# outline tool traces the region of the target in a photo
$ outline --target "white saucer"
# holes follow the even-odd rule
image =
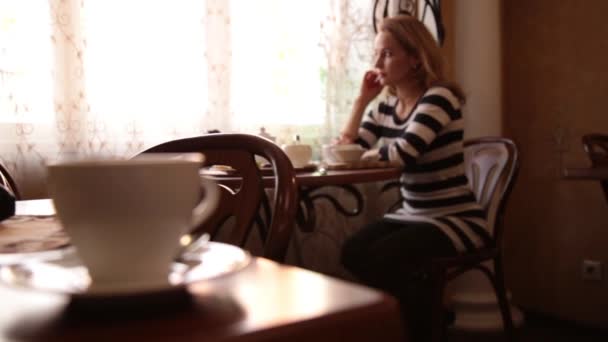
[[[130,283],[123,286],[99,286],[89,289],[90,279],[86,268],[79,259],[73,248],[67,248],[51,255],[51,258],[37,259],[29,258],[16,261],[18,262],[0,265],[0,283],[33,290],[81,296],[99,296],[128,295],[146,292],[161,292],[184,286],[197,281],[206,280],[238,272],[249,264],[252,256],[247,252],[237,247],[223,243],[209,242],[204,251],[200,253],[199,263],[187,264],[175,262],[169,276],[169,284],[163,287],[153,286],[143,286],[135,289]],[[189,263],[193,258],[189,255]]]

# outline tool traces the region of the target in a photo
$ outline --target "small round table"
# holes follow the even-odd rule
[[[400,168],[394,167],[325,169],[321,167],[317,169],[311,168],[296,169],[296,181],[298,186],[300,206],[296,218],[298,225],[303,232],[310,232],[314,230],[316,219],[314,204],[315,200],[324,199],[329,201],[336,210],[342,214],[350,217],[359,215],[363,209],[364,199],[362,193],[353,185],[356,184],[383,181],[397,181],[402,172]],[[355,199],[355,208],[348,209],[337,200],[331,193],[322,191],[333,187],[343,189]],[[234,188],[238,188],[241,181],[240,177],[236,175],[214,175],[209,176],[221,184]],[[262,169],[264,187],[271,189],[274,185],[274,178],[271,169]],[[263,204],[264,211],[268,214],[270,207],[266,200]]]

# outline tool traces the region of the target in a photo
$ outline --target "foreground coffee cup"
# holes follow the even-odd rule
[[[195,153],[182,155],[146,154],[139,158],[128,160],[95,160],[60,163],[48,166],[48,190],[54,202],[58,217],[83,263],[87,267],[91,281],[90,292],[120,292],[164,288],[169,285],[169,274],[172,262],[178,253],[180,237],[207,219],[217,206],[218,196],[217,186],[211,181],[200,177],[199,169],[203,161],[203,155]],[[205,191],[201,202],[201,189]]]

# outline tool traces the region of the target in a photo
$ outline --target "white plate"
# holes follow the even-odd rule
[[[176,262],[172,265],[172,269],[169,278],[170,285],[165,288],[152,288],[146,287],[141,290],[126,286],[123,291],[113,286],[105,291],[103,287],[97,286],[94,292],[87,290],[90,284],[90,279],[86,268],[82,264],[74,250],[70,248],[53,254],[51,258],[39,259],[27,258],[14,263],[0,265],[0,283],[33,290],[75,295],[80,296],[94,296],[127,295],[145,292],[159,292],[186,285],[193,282],[215,278],[240,271],[250,263],[251,257],[249,253],[235,246],[214,242],[209,242],[205,249],[201,252],[199,262],[188,265]],[[187,259],[192,262],[192,255]]]

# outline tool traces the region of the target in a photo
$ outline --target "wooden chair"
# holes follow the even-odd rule
[[[216,240],[221,229],[230,218],[234,218],[234,224],[223,242],[245,247],[253,227],[258,225],[263,246],[262,256],[283,263],[290,240],[298,203],[295,172],[291,163],[282,150],[272,142],[258,136],[243,134],[224,134],[218,133],[166,142],[143,151],[142,153],[175,153],[200,152],[205,155],[205,165],[226,165],[236,170],[234,176],[240,176],[242,180],[237,190],[220,184],[221,194],[219,207],[209,220],[192,232],[196,235],[207,231],[211,236],[212,240]],[[256,163],[255,156],[261,156],[271,164],[274,175],[274,194],[271,208],[262,206],[268,220],[266,230],[259,214],[261,205],[268,204],[261,171]]]
[[[21,196],[18,190],[16,182],[14,180],[10,174],[7,168],[1,163],[0,164],[0,184],[12,192],[14,196],[17,200],[21,199]]]
[[[465,141],[466,172],[473,190],[478,200],[487,212],[488,222],[493,241],[492,245],[474,252],[448,258],[438,258],[431,261],[430,272],[434,292],[433,301],[433,322],[432,341],[440,341],[445,337],[446,329],[444,324],[443,297],[444,288],[447,282],[470,270],[476,269],[484,273],[490,281],[495,292],[501,312],[506,336],[510,342],[513,338],[513,322],[504,284],[502,238],[504,232],[503,217],[505,206],[516,178],[518,169],[518,153],[515,144],[509,139],[489,137]],[[489,260],[493,261],[493,270],[483,263]]]
[[[595,133],[593,134],[588,134],[583,136],[582,139],[583,146],[585,151],[589,157],[593,166],[608,166],[608,135]],[[608,202],[608,181],[600,181],[606,199]]]

